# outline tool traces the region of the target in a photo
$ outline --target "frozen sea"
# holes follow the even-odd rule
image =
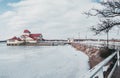
[[[70,46],[48,46],[44,47],[38,46],[6,46],[6,44],[0,43],[0,78],[78,78],[83,74],[88,71],[89,67],[88,62],[88,58],[84,53],[77,51],[73,48]]]

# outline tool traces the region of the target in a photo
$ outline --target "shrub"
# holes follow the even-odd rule
[[[115,49],[111,49],[107,47],[104,47],[100,49],[100,57],[105,58],[106,58],[114,52],[115,52]]]

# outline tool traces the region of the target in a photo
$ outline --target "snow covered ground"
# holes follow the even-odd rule
[[[107,46],[107,42],[105,41],[83,41],[79,42],[75,42],[77,43],[84,44],[90,46],[96,46],[100,47]],[[109,41],[109,46],[113,46],[114,45],[119,47],[120,46],[120,42],[115,42]]]
[[[88,62],[88,58],[84,53],[77,51],[73,48],[70,46],[59,46],[49,47],[31,46],[7,46],[4,44],[0,44],[0,78],[78,78],[83,74],[88,71],[89,67]]]

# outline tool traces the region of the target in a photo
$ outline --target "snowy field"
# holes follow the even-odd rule
[[[77,51],[73,48],[70,46],[59,46],[49,47],[31,46],[7,46],[4,44],[0,44],[0,78],[78,78],[83,74],[88,71],[89,67],[88,62],[88,58],[84,53]]]

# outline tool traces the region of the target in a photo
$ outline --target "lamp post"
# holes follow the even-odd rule
[[[80,39],[80,31],[78,34],[78,39]]]
[[[109,31],[110,29],[109,28],[111,23],[110,19],[107,19],[107,27],[108,27],[106,31],[107,35],[107,48],[109,48]]]
[[[109,48],[109,30],[107,30],[107,48]]]

